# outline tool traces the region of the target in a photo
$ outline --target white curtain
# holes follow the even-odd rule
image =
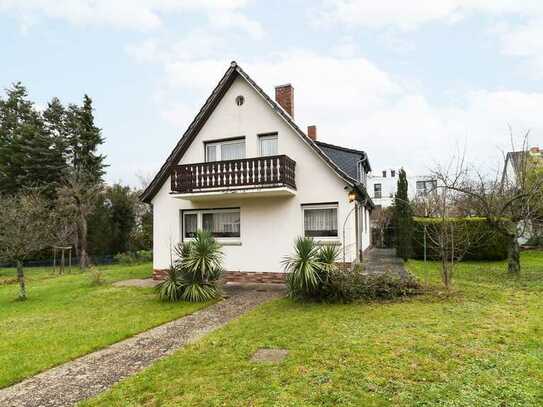
[[[245,158],[245,142],[228,143],[221,144],[221,160],[230,160],[241,159]]]
[[[194,237],[195,233],[197,230],[197,214],[186,214],[184,217],[184,234],[186,238]]]
[[[313,236],[337,236],[337,208],[328,208],[324,209],[304,209],[304,223],[305,235],[310,237]]]
[[[260,138],[260,142],[261,156],[270,156],[277,155],[278,153],[277,136],[272,136],[270,137],[262,137]]]
[[[211,232],[213,236],[220,237],[240,237],[240,212],[225,212],[223,213],[217,212],[215,213],[203,213],[203,229]]]
[[[206,148],[206,161],[208,162],[212,162],[217,161],[217,146],[215,145],[207,145]]]

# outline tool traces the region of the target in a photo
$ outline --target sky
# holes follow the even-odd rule
[[[413,174],[426,174],[438,165],[446,165],[453,157],[464,154],[469,162],[493,171],[499,168],[503,153],[521,145],[523,137],[529,131],[529,144],[543,146],[543,0],[315,0],[309,1],[201,0],[0,0],[0,89],[20,80],[28,88],[30,97],[40,109],[55,95],[65,103],[80,103],[85,92],[94,100],[96,122],[107,142],[101,147],[108,161],[107,181],[138,185],[139,177],[150,178],[159,169],[233,59],[271,96],[275,85],[291,82],[295,90],[295,120],[301,127],[316,124],[320,141],[366,150],[374,170],[403,167]]]

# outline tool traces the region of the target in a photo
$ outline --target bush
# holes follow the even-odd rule
[[[295,253],[283,261],[284,267],[287,272],[287,286],[289,297],[298,300],[304,300],[332,302],[351,302],[355,300],[390,299],[416,293],[420,287],[416,279],[410,275],[403,278],[387,273],[376,275],[364,274],[360,265],[350,270],[337,267],[337,261],[339,253],[336,246],[325,246],[319,247],[311,238],[298,238],[295,243]]]
[[[113,257],[116,263],[128,265],[134,264],[138,264],[147,262],[151,262],[153,260],[152,251],[148,250],[138,250],[140,251],[132,252],[120,253]]]
[[[503,260],[507,258],[508,242],[506,237],[494,231],[485,218],[475,217],[450,218],[447,222],[455,222],[462,223],[462,226],[466,228],[465,232],[473,243],[469,247],[467,253],[464,255],[463,260]],[[413,245],[412,257],[416,259],[424,259],[424,231],[425,227],[435,227],[439,224],[440,220],[435,218],[417,218],[414,218]],[[426,242],[428,259],[438,259],[438,249],[427,237]]]
[[[409,274],[403,277],[392,273],[370,274],[363,273],[362,267],[359,265],[352,270],[343,270],[337,269],[330,275],[327,290],[327,297],[329,301],[346,303],[358,300],[369,300],[386,299],[386,300],[418,294],[421,288],[416,278]]]
[[[181,244],[176,247],[176,254],[178,258],[170,270],[166,279],[156,287],[160,298],[164,301],[174,302],[181,300],[192,302],[199,302],[208,301],[219,296],[218,282],[223,270],[222,262],[223,256],[220,246],[209,232],[197,231],[195,239],[187,243]]]

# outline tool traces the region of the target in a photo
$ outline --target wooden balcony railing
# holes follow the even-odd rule
[[[173,167],[171,179],[171,192],[185,193],[257,188],[266,188],[286,186],[296,189],[295,180],[295,161],[284,155],[250,158],[234,160],[178,165]]]

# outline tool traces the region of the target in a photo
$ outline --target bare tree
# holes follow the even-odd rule
[[[425,255],[431,258],[437,259],[441,264],[441,278],[444,285],[448,290],[452,287],[453,277],[456,264],[464,259],[467,254],[480,245],[481,241],[489,236],[473,227],[474,223],[469,221],[469,218],[451,216],[451,213],[454,208],[452,204],[451,191],[444,188],[440,190],[439,195],[442,199],[441,201],[431,201],[436,205],[431,208],[438,215],[423,222],[421,222],[424,228],[423,238],[424,240]]]
[[[24,192],[16,195],[0,197],[0,258],[16,263],[19,286],[19,299],[24,301],[27,297],[23,261],[33,254],[51,245],[53,238],[54,222],[51,217],[51,212],[42,196],[36,192]]]
[[[75,171],[67,177],[65,183],[58,191],[58,201],[64,212],[73,215],[76,220],[77,228],[76,232],[78,237],[79,246],[80,268],[85,269],[89,266],[88,244],[87,240],[88,230],[87,222],[89,217],[95,209],[97,199],[103,188],[102,184],[89,181],[90,177],[85,177]]]
[[[523,228],[538,221],[542,211],[543,172],[535,171],[528,145],[528,139],[527,134],[524,138],[522,150],[516,152],[515,173],[513,177],[506,177],[498,174],[494,177],[486,176],[479,171],[467,167],[464,162],[464,157],[457,161],[455,173],[453,177],[448,176],[446,172],[437,171],[437,175],[446,189],[457,192],[468,198],[464,202],[470,202],[473,212],[485,217],[490,227],[508,239],[508,271],[512,273],[519,273],[521,268],[519,238],[523,233]]]

